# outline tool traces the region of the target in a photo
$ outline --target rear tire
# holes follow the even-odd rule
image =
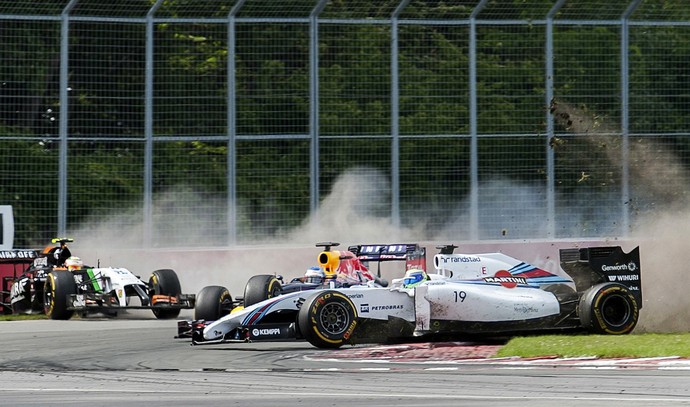
[[[179,297],[181,290],[179,279],[174,270],[168,269],[161,269],[153,272],[149,279],[148,285],[151,295],[163,295],[173,297]],[[152,310],[154,315],[159,319],[170,319],[178,317],[180,312],[180,308],[158,308],[153,306]]]
[[[639,315],[639,306],[634,296],[626,286],[616,283],[602,283],[589,288],[580,299],[578,309],[581,325],[591,333],[617,335],[628,334],[635,328]]]
[[[247,307],[265,300],[280,295],[282,292],[281,282],[273,275],[257,275],[250,278],[245,287],[243,303],[244,307]]]
[[[232,305],[232,298],[227,288],[220,286],[206,286],[200,291],[196,297],[196,301],[194,311],[194,320],[216,321],[226,315],[231,311]]]
[[[300,309],[298,317],[298,323],[300,331],[306,340],[315,347],[322,348],[338,348],[349,341],[357,325],[357,315],[355,307],[351,300],[343,293],[336,291],[321,291],[307,299]]]
[[[75,282],[74,277],[68,270],[53,270],[48,275],[44,284],[44,310],[46,315],[53,320],[69,320],[73,315],[75,310],[68,310],[71,296],[77,293],[77,286]]]

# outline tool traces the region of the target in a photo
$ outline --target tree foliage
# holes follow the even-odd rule
[[[309,25],[304,23],[238,23],[235,62],[236,98],[228,100],[228,53],[226,24],[198,22],[156,22],[154,38],[153,136],[173,138],[155,143],[154,191],[173,187],[182,174],[204,173],[189,183],[210,196],[227,195],[228,107],[235,109],[236,136],[271,136],[271,141],[237,143],[237,189],[240,204],[245,206],[247,227],[263,223],[273,230],[299,223],[309,209],[309,141],[286,139],[290,136],[310,134],[310,62]],[[69,138],[82,137],[69,143],[69,219],[73,221],[141,200],[143,192],[142,164],[144,159],[146,51],[145,24],[95,21],[72,21],[69,56]],[[468,136],[470,132],[469,28],[462,25],[409,24],[399,26],[399,132],[408,139],[401,143],[402,205],[407,208],[422,200],[434,202],[462,199],[468,192]],[[23,20],[0,25],[4,60],[0,90],[0,136],[17,142],[3,141],[3,181],[0,196],[36,229],[54,226],[55,199],[26,200],[24,190],[41,190],[47,198],[57,196],[54,172],[57,164],[59,113],[59,22]],[[319,25],[319,135],[326,137],[321,143],[320,183],[324,194],[342,170],[365,165],[390,173],[390,162],[370,159],[390,156],[391,112],[391,26],[386,24],[333,24]],[[477,130],[480,135],[516,135],[520,138],[488,138],[479,143],[481,157],[500,151],[530,151],[520,160],[484,160],[481,174],[499,174],[524,182],[544,182],[547,110],[545,68],[545,30],[543,25],[478,25],[477,48]],[[687,63],[690,52],[687,29],[664,25],[631,30],[630,61],[630,130],[638,132],[675,132],[690,127],[687,109],[690,97]],[[554,31],[555,95],[617,129],[621,116],[620,26],[614,25],[580,26],[559,24]],[[476,2],[413,1],[401,17],[412,19],[466,18]],[[324,17],[389,18],[397,2],[364,2],[356,14],[343,1],[332,2]],[[559,168],[558,188],[569,192],[578,186],[574,180],[580,168]],[[165,17],[185,17],[188,1],[164,1]],[[505,9],[506,16],[529,18],[520,0]],[[435,160],[424,159],[424,172],[414,161],[421,149],[436,151]],[[452,180],[452,188],[429,190],[427,183]],[[213,17],[226,18],[230,9],[226,5],[215,10]],[[682,4],[666,0],[664,8],[683,10]],[[295,9],[305,9],[312,2],[294,1]],[[187,141],[194,137],[217,137],[216,141]],[[77,199],[86,195],[104,197],[100,200]],[[9,174],[32,174],[20,181]],[[686,149],[686,137],[673,141]],[[288,8],[290,2],[266,3]],[[567,3],[562,13],[576,13]],[[539,9],[547,9],[552,2],[542,1]],[[566,124],[556,131],[570,132]]]

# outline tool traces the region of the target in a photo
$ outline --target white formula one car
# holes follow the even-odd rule
[[[357,286],[290,293],[271,298],[225,316],[215,321],[179,321],[178,337],[192,337],[192,344],[218,343],[238,341],[304,339],[319,348],[337,348],[347,343],[386,342],[415,338],[498,336],[534,333],[583,331],[600,334],[628,334],[635,328],[642,305],[639,247],[626,254],[619,246],[560,250],[561,265],[567,276],[546,271],[501,253],[473,254],[452,254],[456,246],[442,246],[434,259],[435,272],[428,274],[422,270],[408,270],[404,279],[395,279],[389,287]],[[338,265],[338,255],[319,256],[321,268],[328,269]]]
[[[115,267],[94,267],[84,265],[80,259],[71,255],[67,245],[73,239],[63,238],[55,238],[52,243],[59,243],[59,247],[48,246],[40,254],[38,250],[26,250],[4,251],[0,253],[0,274],[2,278],[0,301],[5,312],[10,311],[17,314],[44,313],[52,319],[63,320],[70,319],[75,313],[84,316],[90,313],[103,313],[109,315],[116,315],[118,311],[128,309],[151,309],[156,318],[163,319],[177,318],[181,309],[194,308],[195,294],[182,294],[179,280],[175,271],[171,269],[161,269],[153,271],[146,282],[125,268]]]

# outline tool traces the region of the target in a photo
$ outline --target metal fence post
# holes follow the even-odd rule
[[[309,127],[310,139],[310,211],[312,215],[317,211],[320,199],[319,194],[319,178],[320,174],[319,165],[319,79],[318,69],[319,67],[318,26],[318,17],[326,6],[327,0],[319,0],[311,12],[309,18],[310,29],[309,34],[309,73],[310,81],[309,85],[310,97]]]
[[[554,124],[554,120],[548,108],[554,97],[554,59],[553,36],[553,21],[554,17],[566,0],[559,0],[548,12],[546,20],[546,38],[545,51],[546,49],[545,62],[546,66],[545,73],[545,85],[546,137],[545,143],[546,155],[546,187],[547,211],[546,215],[547,223],[547,238],[552,238],[556,236],[555,185],[555,162],[554,151],[551,145],[551,140],[555,135]]]
[[[629,57],[628,49],[629,45],[629,29],[628,20],[630,16],[638,6],[641,0],[633,0],[626,9],[621,18],[621,47],[620,51],[621,59],[621,135],[622,139],[621,150],[622,179],[621,204],[621,235],[628,238],[630,230],[630,183],[629,170],[630,166],[629,147]]]
[[[477,51],[476,20],[477,16],[489,0],[482,0],[473,10],[470,16],[469,49],[469,82],[470,96],[469,100],[470,108],[470,135],[471,139],[470,148],[470,239],[475,240],[479,240],[479,177],[478,173],[479,169],[478,156],[478,120],[477,91]]]
[[[59,115],[59,135],[60,141],[59,158],[58,214],[58,228],[57,233],[61,236],[66,234],[67,224],[67,196],[68,182],[67,184],[68,172],[67,163],[68,159],[69,103],[69,14],[79,0],[71,0],[65,7],[61,14],[60,64],[59,95],[60,110]]]

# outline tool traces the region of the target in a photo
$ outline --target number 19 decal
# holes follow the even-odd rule
[[[465,291],[454,291],[455,300],[456,304],[458,302],[464,302],[464,299],[465,301],[467,295]]]

